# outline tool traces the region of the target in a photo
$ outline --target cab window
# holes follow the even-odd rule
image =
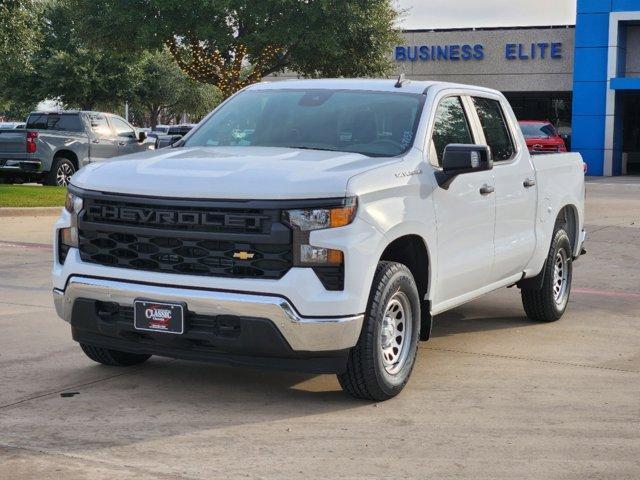
[[[136,137],[135,132],[130,125],[123,120],[118,117],[110,117],[110,122],[115,132],[116,136],[121,137],[134,138]]]
[[[515,153],[515,149],[511,135],[508,128],[505,116],[499,101],[487,98],[473,97],[473,102],[477,112],[485,137],[487,144],[490,148],[495,162],[506,161],[511,159]]]
[[[435,165],[441,165],[445,147],[450,144],[474,144],[468,120],[460,97],[456,96],[443,99],[438,106],[436,111],[434,127],[432,139],[432,154],[436,155],[437,161],[431,161]]]

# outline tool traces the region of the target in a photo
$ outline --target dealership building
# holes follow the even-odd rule
[[[501,90],[510,101],[518,118],[524,120],[548,120],[556,125],[560,133],[570,141],[571,150],[582,153],[591,175],[640,174],[640,0],[579,0],[576,26],[550,26],[515,28],[424,30],[404,31],[404,44],[396,46],[393,55],[397,72],[416,80],[438,80],[480,85]]]

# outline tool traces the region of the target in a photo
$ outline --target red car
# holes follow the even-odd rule
[[[531,154],[567,152],[566,144],[553,124],[547,121],[534,121],[526,120],[524,121],[519,121],[520,126],[524,135],[528,148]]]

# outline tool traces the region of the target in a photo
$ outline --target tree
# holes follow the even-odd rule
[[[186,112],[196,117],[202,116],[214,108],[219,101],[219,92],[212,86],[198,84],[186,76],[172,60],[168,52],[163,50],[154,52],[143,52],[139,61],[134,68],[136,79],[131,98],[134,109],[144,111],[148,116],[150,126],[155,127],[158,123],[161,116],[176,116]]]
[[[41,98],[56,98],[63,102],[66,107],[90,110],[100,107],[111,108],[124,101],[130,91],[133,75],[130,57],[126,54],[101,49],[96,46],[87,46],[83,38],[77,35],[80,20],[71,13],[69,2],[59,0],[48,3],[44,13],[47,20],[42,24],[43,46],[34,56],[34,61],[38,66],[35,73],[38,81],[32,82],[33,93]]]
[[[42,15],[42,7],[41,2],[34,0],[0,0],[0,115],[4,114],[13,119],[24,119],[28,111],[32,109],[36,102],[17,87],[28,81],[33,70],[32,59],[33,53],[40,47],[41,33],[37,26],[41,23]]]
[[[130,0],[123,2],[112,0],[69,0],[73,5],[73,11],[82,18],[83,33],[95,42],[105,43],[114,50],[167,47],[181,69],[193,79],[217,86],[226,97],[248,84],[261,80],[264,76],[287,69],[308,77],[329,76],[377,76],[386,74],[391,68],[390,50],[399,37],[395,25],[398,14],[388,0],[190,0],[178,2],[171,0]]]
[[[16,66],[24,66],[30,64],[31,54],[39,47],[40,33],[37,27],[41,18],[41,2],[34,0],[0,0],[0,76],[14,70]]]

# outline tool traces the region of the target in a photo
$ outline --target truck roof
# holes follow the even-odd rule
[[[398,81],[397,77],[388,79],[292,79],[273,81],[265,81],[248,86],[249,90],[305,89],[314,88],[321,89],[344,90],[357,90],[380,91],[404,93],[423,93],[429,88],[436,86],[442,88],[470,88],[477,90],[493,93],[498,93],[497,91],[481,87],[446,82],[430,81],[416,81],[406,78],[404,80],[401,87],[395,87]]]
[[[82,113],[91,114],[107,114],[104,112],[93,111],[75,110],[44,110],[40,111],[34,111],[30,112],[30,115],[39,114],[78,114]]]

